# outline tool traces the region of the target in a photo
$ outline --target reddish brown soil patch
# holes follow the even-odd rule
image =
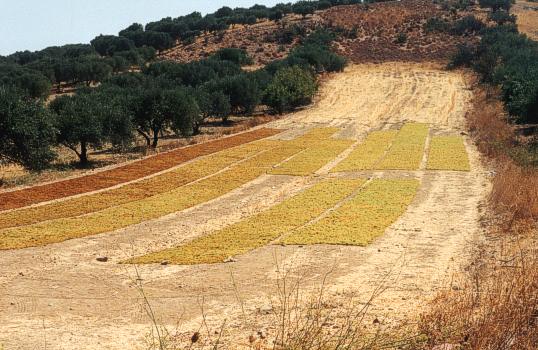
[[[367,5],[340,6],[329,9],[321,14],[327,26],[337,28],[356,31],[356,38],[347,38],[340,39],[336,46],[338,52],[357,63],[370,62],[399,61],[411,61],[415,62],[439,60],[446,60],[456,49],[458,44],[476,39],[463,36],[453,36],[446,33],[429,33],[424,30],[424,26],[428,19],[436,17],[454,20],[466,14],[453,15],[439,6],[429,1],[419,0],[410,0],[378,3]],[[405,36],[405,42],[398,43],[398,36]]]
[[[184,148],[177,149],[169,152],[150,157],[108,170],[84,176],[61,181],[0,194],[0,211],[19,208],[38,203],[99,190],[142,178],[173,167],[198,157],[211,154],[229,148],[274,135],[282,130],[262,128],[253,131]]]

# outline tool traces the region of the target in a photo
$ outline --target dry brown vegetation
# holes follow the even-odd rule
[[[303,18],[297,15],[289,15],[279,22],[266,20],[253,25],[237,25],[225,31],[201,35],[192,43],[179,45],[163,53],[161,58],[182,62],[188,62],[208,57],[212,53],[222,48],[231,47],[245,49],[253,59],[255,68],[286,57],[290,50],[298,43],[299,37],[288,43],[278,41],[285,32],[297,26],[307,33],[317,26],[325,26],[343,32],[343,36],[338,39],[335,47],[338,53],[347,57],[356,63],[399,61],[421,62],[439,60],[447,60],[460,44],[476,40],[476,38],[468,36],[454,36],[447,33],[429,32],[423,29],[428,19],[436,17],[454,21],[469,13],[462,11],[455,14],[430,1],[422,0],[408,0],[373,3],[366,5],[348,5],[334,7]],[[405,34],[405,42],[400,43],[397,38]]]
[[[181,44],[163,53],[160,58],[173,60],[181,62],[188,62],[205,58],[222,48],[240,48],[246,50],[253,59],[255,66],[264,65],[278,59],[285,58],[289,52],[298,42],[298,37],[296,37],[290,42],[282,41],[281,38],[287,30],[291,30],[295,26],[299,26],[301,30],[308,31],[312,30],[322,21],[318,14],[306,18],[296,15],[288,15],[282,20],[278,22],[266,20],[252,25],[236,25],[224,31],[204,34],[196,38],[194,42],[185,45]]]
[[[424,26],[428,19],[435,17],[453,20],[463,17],[464,12],[453,14],[430,1],[420,0],[411,0],[409,1],[395,1],[376,3],[369,5],[341,6],[332,8],[322,13],[321,16],[329,27],[343,29],[356,32],[356,37],[340,38],[337,46],[338,52],[355,62],[418,61],[447,60],[460,43],[476,40],[472,37],[453,36],[447,33],[431,33],[424,30]],[[398,36],[405,36],[405,42],[398,42]]]
[[[468,267],[466,275],[453,284],[452,288],[442,293],[433,301],[431,310],[423,315],[420,325],[421,329],[428,337],[428,348],[438,345],[459,346],[465,349],[514,349],[529,350],[538,348],[538,248],[536,222],[538,218],[538,169],[514,163],[509,155],[513,148],[517,147],[520,141],[505,119],[502,104],[494,97],[481,91],[476,94],[473,109],[468,115],[469,126],[473,137],[482,152],[493,165],[495,169],[491,194],[489,198],[489,214],[483,219],[487,234],[484,244],[476,249],[476,257]]]

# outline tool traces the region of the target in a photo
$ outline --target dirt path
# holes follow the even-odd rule
[[[392,270],[385,293],[375,301],[372,314],[391,322],[413,314],[436,289],[447,281],[465,257],[474,241],[480,238],[479,216],[481,203],[489,190],[486,177],[473,145],[467,144],[473,166],[470,173],[442,172],[370,172],[337,176],[414,177],[421,179],[421,189],[407,212],[379,239],[368,247],[315,246],[293,247],[268,246],[237,258],[235,263],[197,266],[143,266],[138,269],[158,319],[171,328],[181,319],[185,338],[200,327],[202,304],[210,329],[218,329],[227,318],[227,330],[222,342],[233,347],[246,343],[252,331],[270,332],[274,324],[269,298],[275,290],[277,264],[304,276],[304,289],[315,288],[330,269],[328,277],[329,292],[336,303],[343,297],[343,292],[356,292],[359,299],[366,299],[382,277]],[[65,349],[145,349],[144,337],[152,327],[141,306],[140,295],[134,286],[136,275],[133,267],[116,264],[127,257],[174,246],[237,221],[280,202],[327,175],[328,167],[320,175],[310,178],[279,176],[264,176],[220,198],[185,211],[115,232],[38,248],[0,252],[0,342],[5,349]],[[345,73],[334,76],[324,84],[318,101],[312,108],[291,115],[269,126],[290,128],[289,137],[315,125],[336,125],[343,128],[342,137],[361,137],[371,130],[389,127],[405,120],[431,123],[437,130],[462,131],[465,109],[470,96],[460,75],[414,65],[388,64],[380,66],[367,65],[350,67]],[[108,263],[96,262],[96,256],[109,256]],[[245,316],[238,300],[243,302]]]

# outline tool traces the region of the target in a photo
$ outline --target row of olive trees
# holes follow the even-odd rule
[[[115,73],[128,71],[131,67],[141,65],[155,57],[155,49],[146,46],[138,48],[128,47],[122,51],[118,51],[108,57],[101,57],[92,45],[81,44],[50,47],[37,52],[24,51],[15,53],[6,57],[0,57],[0,83],[17,87],[34,97],[47,97],[54,83],[60,90],[63,84],[76,84],[83,83],[89,85],[93,82],[101,82]]]
[[[225,49],[204,60],[184,64],[162,61],[147,66],[140,72],[125,73],[108,77],[100,86],[79,88],[74,95],[57,97],[48,107],[15,86],[4,86],[0,90],[0,160],[18,163],[30,169],[43,169],[54,159],[54,145],[63,145],[77,154],[82,165],[89,163],[88,154],[91,149],[98,149],[106,145],[111,145],[119,150],[128,148],[137,137],[143,138],[149,147],[157,147],[160,137],[166,132],[173,132],[181,137],[195,135],[208,117],[219,118],[226,123],[230,115],[250,115],[261,105],[265,105],[278,114],[309,103],[317,89],[315,73],[322,71],[337,71],[343,69],[345,60],[331,52],[329,48],[333,35],[320,29],[310,36],[285,59],[253,72],[244,72],[240,65],[248,63],[250,59],[243,50]]]

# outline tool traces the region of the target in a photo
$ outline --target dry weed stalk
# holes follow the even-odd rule
[[[334,299],[327,290],[327,280],[334,271],[334,267],[324,274],[318,290],[314,292],[308,291],[302,285],[304,273],[293,272],[285,269],[277,261],[277,275],[276,286],[277,290],[272,300],[273,314],[277,328],[272,349],[277,350],[345,350],[395,349],[415,341],[415,335],[407,336],[400,336],[400,330],[383,326],[376,317],[373,323],[369,311],[373,303],[387,288],[394,274],[392,270],[383,275],[367,300],[360,302],[354,293],[342,298]]]

